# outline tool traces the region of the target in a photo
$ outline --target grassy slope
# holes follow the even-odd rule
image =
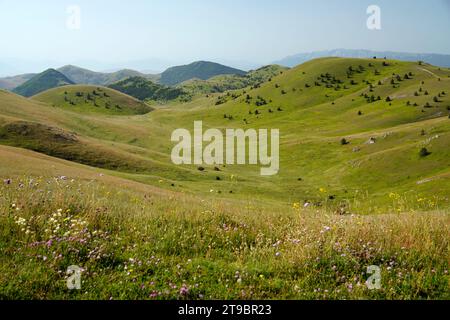
[[[363,213],[393,211],[398,201],[405,201],[405,209],[427,209],[438,206],[448,208],[449,162],[449,124],[446,107],[450,104],[448,71],[425,65],[390,61],[390,66],[382,67],[382,60],[332,59],[316,60],[285,72],[259,88],[234,91],[234,97],[222,94],[227,103],[215,106],[218,95],[200,98],[188,104],[178,104],[160,109],[147,115],[111,117],[73,112],[55,113],[49,119],[57,125],[112,148],[130,161],[128,167],[136,166],[135,158],[152,162],[151,170],[139,170],[139,174],[131,175],[129,171],[117,174],[142,182],[159,185],[172,189],[204,194],[214,193],[221,198],[255,199],[288,203],[314,201],[335,209],[343,205],[350,206],[352,212]],[[204,172],[198,172],[196,166],[179,167],[170,163],[170,135],[173,129],[183,127],[191,129],[194,120],[203,120],[205,127],[244,127],[279,128],[281,132],[281,170],[278,176],[270,178],[260,177],[258,166],[222,166],[220,173],[209,168]],[[313,86],[318,76],[327,72],[344,81],[341,90]],[[368,104],[361,93],[368,92],[368,85],[363,83],[363,79],[372,80],[375,85],[373,95],[384,97],[382,101]],[[362,64],[367,71],[353,76],[358,85],[350,85],[345,73],[351,64],[355,68]],[[394,89],[389,83],[393,73],[403,74],[413,72],[413,79],[400,82],[400,86]],[[418,153],[423,144],[433,153],[424,159],[419,158]],[[260,107],[253,105],[258,95],[273,103]],[[433,103],[432,97],[443,91],[448,92],[439,103]],[[429,95],[413,96],[420,86],[429,91]],[[339,142],[343,136],[351,142],[348,146],[341,146]],[[383,100],[389,94],[394,99],[391,106]],[[406,100],[419,103],[419,107],[406,106]],[[378,142],[371,145],[365,143],[373,136]],[[252,97],[250,104],[245,103],[247,93]],[[223,114],[233,115],[233,120],[224,119]],[[433,108],[423,108],[426,102],[431,102]],[[37,121],[48,121],[45,115]],[[373,74],[376,68],[380,71],[380,75]],[[335,200],[327,200],[330,195],[335,196]],[[425,197],[428,202],[416,201]],[[353,148],[359,148],[360,152],[353,152]],[[256,109],[260,111],[259,115],[253,114]],[[434,74],[441,76],[440,82]],[[379,79],[383,85],[376,85]],[[423,128],[426,135],[420,135]],[[222,181],[215,180],[218,175]],[[391,193],[400,194],[391,197]],[[276,111],[279,106],[283,111]]]
[[[33,97],[34,100],[44,102],[54,106],[72,110],[76,112],[90,112],[103,114],[120,115],[124,115],[143,114],[152,111],[152,108],[132,97],[110,88],[96,86],[82,85],[76,85],[72,86],[66,86],[63,88],[55,88],[39,94]],[[91,99],[87,99],[89,94]]]
[[[2,144],[26,148],[62,158],[93,166],[125,172],[144,172],[149,175],[159,172],[157,164],[151,160],[151,156],[143,157],[138,151],[128,148],[128,152],[122,152],[114,142],[105,142],[100,136],[108,132],[108,128],[102,129],[103,125],[108,123],[108,114],[103,114],[101,122],[96,122],[96,114],[85,109],[81,112],[53,107],[43,103],[23,98],[1,90],[0,95],[2,102],[2,114],[0,118],[0,140]],[[110,89],[105,89],[100,92],[108,92],[108,99],[120,98],[116,100],[134,111],[147,106],[140,102]],[[84,133],[92,131],[94,127],[99,137],[87,137]],[[118,133],[123,137],[128,133],[127,127],[123,127]],[[71,96],[72,91],[79,90],[79,86],[69,87],[68,96]],[[127,116],[118,116],[127,118]]]
[[[436,211],[392,215],[340,216],[277,205],[267,206],[258,201],[237,202],[180,194],[110,176],[107,172],[20,149],[0,146],[0,176],[13,179],[0,185],[0,298],[7,299],[274,299],[448,299],[448,214]],[[66,291],[65,270],[73,263],[82,267],[82,290]],[[378,265],[382,271],[381,290],[368,290],[364,284],[368,276],[365,269],[370,265]]]
[[[237,91],[241,96],[224,104],[213,107],[210,100],[197,101],[168,112],[154,114],[160,117],[159,122],[171,123],[170,119],[178,119],[176,126],[191,128],[194,120],[203,120],[207,127],[242,127],[281,128],[281,171],[278,177],[267,179],[258,177],[258,167],[249,173],[248,167],[234,167],[231,173],[243,178],[254,194],[261,193],[294,202],[308,199],[323,200],[329,195],[336,195],[338,200],[352,199],[355,193],[364,194],[361,202],[368,205],[363,211],[374,210],[380,204],[387,205],[392,200],[387,196],[392,192],[406,193],[410,190],[422,192],[429,196],[435,195],[441,198],[440,204],[448,207],[447,191],[449,184],[449,123],[447,108],[450,104],[449,93],[450,85],[449,72],[429,66],[419,66],[413,63],[391,62],[389,67],[382,67],[382,61],[350,59],[322,59],[305,64],[287,72],[256,90],[246,90],[253,98],[251,105],[246,104],[243,92]],[[314,82],[320,74],[330,72],[347,82],[349,89],[336,91],[332,88],[314,87]],[[373,94],[382,96],[383,101],[368,104],[361,94],[368,91],[368,85],[361,82],[363,78],[373,80],[375,87]],[[349,65],[356,67],[363,63],[368,71],[354,76],[359,85],[349,86],[345,73]],[[392,88],[390,81],[392,73],[403,74],[410,71],[414,73],[413,80],[402,81],[399,88]],[[419,159],[418,152],[424,143],[434,153],[426,159]],[[256,107],[253,102],[258,95],[274,102],[266,106]],[[432,103],[432,97],[443,91],[448,92],[439,103]],[[413,96],[420,86],[429,91],[429,95]],[[341,147],[339,140],[344,136],[352,143]],[[377,138],[377,143],[373,145],[365,144],[371,136]],[[391,106],[383,99],[390,94],[394,100]],[[405,106],[408,100],[419,103],[419,107]],[[224,120],[223,114],[233,115],[233,120]],[[441,76],[441,81],[423,68]],[[422,108],[428,101],[434,108]],[[378,76],[374,76],[374,68],[382,73]],[[327,189],[326,195],[319,192],[320,188]],[[361,148],[361,152],[352,152],[355,147]],[[260,110],[261,115],[255,115],[256,108]],[[418,185],[424,179],[431,181]],[[384,83],[380,86],[376,85],[378,80]],[[373,64],[373,68],[368,67],[369,62]],[[275,110],[281,106],[281,113]],[[421,136],[422,128],[426,134]],[[361,109],[362,117],[357,114]],[[438,139],[429,139],[437,135]],[[305,88],[307,82],[311,87]]]
[[[108,86],[113,89],[114,89],[143,101],[149,100],[150,101],[160,101],[162,102],[176,99],[181,96],[185,95],[185,93],[182,89],[169,87],[157,84],[145,78],[141,77],[130,77],[123,80],[114,83]]]
[[[228,90],[233,90],[242,89],[246,87],[257,86],[269,80],[273,77],[289,69],[288,68],[276,65],[269,65],[258,69],[250,71],[244,75],[219,75],[206,80],[192,79],[184,82],[179,85],[180,87],[193,94],[207,94],[211,93],[224,92]]]
[[[116,154],[127,165],[138,168],[137,159],[145,161],[141,172],[97,169],[21,149],[0,146],[0,177],[13,180],[0,186],[0,298],[69,299],[167,299],[180,298],[203,299],[265,299],[269,298],[310,299],[448,299],[448,260],[449,120],[446,116],[447,95],[433,108],[405,106],[408,99],[422,106],[440,91],[450,91],[447,71],[428,66],[394,62],[378,76],[388,83],[373,89],[377,96],[391,94],[394,99],[391,106],[383,101],[369,104],[359,95],[368,88],[360,82],[362,77],[372,77],[370,73],[354,75],[359,84],[344,91],[303,86],[324,72],[343,75],[350,64],[377,63],[370,60],[326,59],[308,63],[275,78],[269,83],[235,98],[223,95],[228,102],[216,106],[217,94],[188,103],[161,108],[145,115],[115,115],[56,107],[0,91],[0,124],[3,129],[15,124],[13,132],[29,132],[20,127],[21,122],[37,125],[40,130],[31,134],[41,145],[44,141],[62,151],[55,138],[76,133],[77,139],[104,159],[115,159]],[[246,117],[250,127],[281,128],[281,170],[279,176],[267,179],[259,176],[259,167],[223,166],[220,172],[173,166],[169,160],[171,130],[180,127],[192,128],[193,120],[203,120],[206,127],[248,127],[242,122]],[[66,291],[64,271],[73,263],[84,267],[82,291]],[[382,290],[368,291],[364,284],[368,265],[379,265],[382,270]],[[337,216],[329,213],[349,198],[352,213],[384,212],[398,214]],[[408,69],[415,73],[414,79],[405,81],[395,91],[388,84],[392,72],[405,73]],[[272,104],[260,107],[245,103],[247,93],[255,99],[259,94]],[[305,199],[321,201],[331,208],[303,208],[299,202]],[[418,158],[418,150],[424,145],[433,153],[424,159]],[[422,80],[430,95],[414,97]],[[342,147],[338,141],[345,136],[351,143]],[[24,143],[23,134],[17,134],[15,143]],[[377,137],[377,144],[364,144],[371,137]],[[223,113],[233,115],[233,120],[223,119]],[[247,114],[258,107],[262,114]],[[336,194],[337,200],[325,200],[331,194]],[[278,106],[284,111],[269,113]],[[440,76],[441,81],[421,67]],[[79,146],[80,155],[88,154]],[[360,152],[351,151],[359,145]]]

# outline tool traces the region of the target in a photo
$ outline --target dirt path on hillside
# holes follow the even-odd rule
[[[431,71],[424,68],[418,68],[418,69],[426,72],[437,78],[438,78],[440,77]]]

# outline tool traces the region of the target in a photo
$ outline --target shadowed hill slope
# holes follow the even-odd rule
[[[49,69],[39,74],[34,76],[29,80],[14,89],[13,92],[21,95],[26,97],[30,97],[36,94],[49,89],[61,86],[69,85],[74,83],[69,79],[61,73],[53,69]]]

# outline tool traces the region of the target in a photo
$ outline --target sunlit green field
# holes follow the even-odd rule
[[[79,172],[83,178],[62,177],[23,176],[1,186],[1,258],[0,297],[6,299],[279,299],[448,299],[448,251],[449,215],[445,211],[419,212],[379,215],[336,215],[323,210],[307,210],[293,206],[269,206],[253,201],[219,201],[210,197],[195,197],[172,193],[157,193],[149,187],[104,177],[84,169]],[[74,264],[83,268],[81,290],[66,290],[67,267]],[[369,290],[365,283],[368,278],[367,267],[373,265],[381,267],[381,290]],[[54,172],[70,172],[76,169],[58,165]]]
[[[312,61],[280,73],[259,86],[220,93],[199,93],[188,103],[177,102],[152,106],[153,111],[141,115],[148,106],[107,88],[69,86],[50,90],[28,99],[0,90],[0,214],[1,224],[0,253],[0,298],[7,299],[316,299],[449,299],[450,123],[450,70],[423,64],[387,60],[326,58]],[[171,162],[171,132],[179,127],[193,131],[193,122],[202,119],[204,128],[275,128],[280,130],[280,173],[266,178],[260,175],[260,166],[241,165],[207,166],[201,172],[197,165],[177,166]],[[83,268],[81,290],[69,291],[66,286],[66,268],[72,264]],[[364,282],[368,279],[367,267],[372,265],[381,267],[382,286],[380,290],[369,290]],[[97,106],[85,96],[94,90],[108,94],[98,97]],[[83,98],[76,96],[82,90]]]

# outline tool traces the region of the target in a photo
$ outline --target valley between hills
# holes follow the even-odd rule
[[[30,78],[23,76],[0,93],[0,174],[2,178],[0,206],[2,220],[0,298],[67,299],[172,299],[176,298],[209,299],[341,299],[368,298],[407,299],[448,299],[448,263],[450,192],[450,69],[424,63],[375,58],[367,59],[329,57],[315,59],[291,68],[273,65],[247,72],[207,62],[196,63],[155,76],[135,73],[101,75],[74,67],[47,70]],[[205,128],[280,129],[280,170],[276,176],[261,177],[258,165],[174,165],[170,157],[173,146],[170,134],[177,128],[193,129],[194,121],[202,120]],[[87,289],[82,292],[64,292],[61,271],[71,264],[84,265]],[[379,264],[385,270],[382,290],[370,291],[365,287],[366,267]]]

